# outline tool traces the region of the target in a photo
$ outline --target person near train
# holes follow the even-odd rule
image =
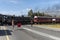
[[[31,20],[31,28],[33,24],[33,20]]]
[[[14,30],[14,20],[12,20],[12,26]]]

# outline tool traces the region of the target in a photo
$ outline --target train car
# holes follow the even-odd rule
[[[51,23],[52,22],[52,18],[39,18],[38,22],[39,20],[39,23]]]
[[[34,23],[60,23],[60,18],[54,17],[49,17],[41,16],[33,19]]]

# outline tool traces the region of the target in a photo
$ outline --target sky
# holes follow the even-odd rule
[[[0,14],[15,15],[19,16],[22,15],[26,15],[30,9],[37,10],[38,9],[43,10],[47,9],[47,8],[52,6],[56,4],[60,4],[60,0],[0,0]]]

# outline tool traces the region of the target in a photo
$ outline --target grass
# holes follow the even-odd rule
[[[51,28],[60,28],[60,24],[35,24],[33,25],[43,26]]]

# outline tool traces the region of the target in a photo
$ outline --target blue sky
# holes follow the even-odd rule
[[[2,14],[15,15],[23,15],[27,14],[27,12],[31,9],[36,10],[36,8],[42,10],[43,8],[43,10],[56,4],[60,4],[60,0],[0,0],[0,13]]]

